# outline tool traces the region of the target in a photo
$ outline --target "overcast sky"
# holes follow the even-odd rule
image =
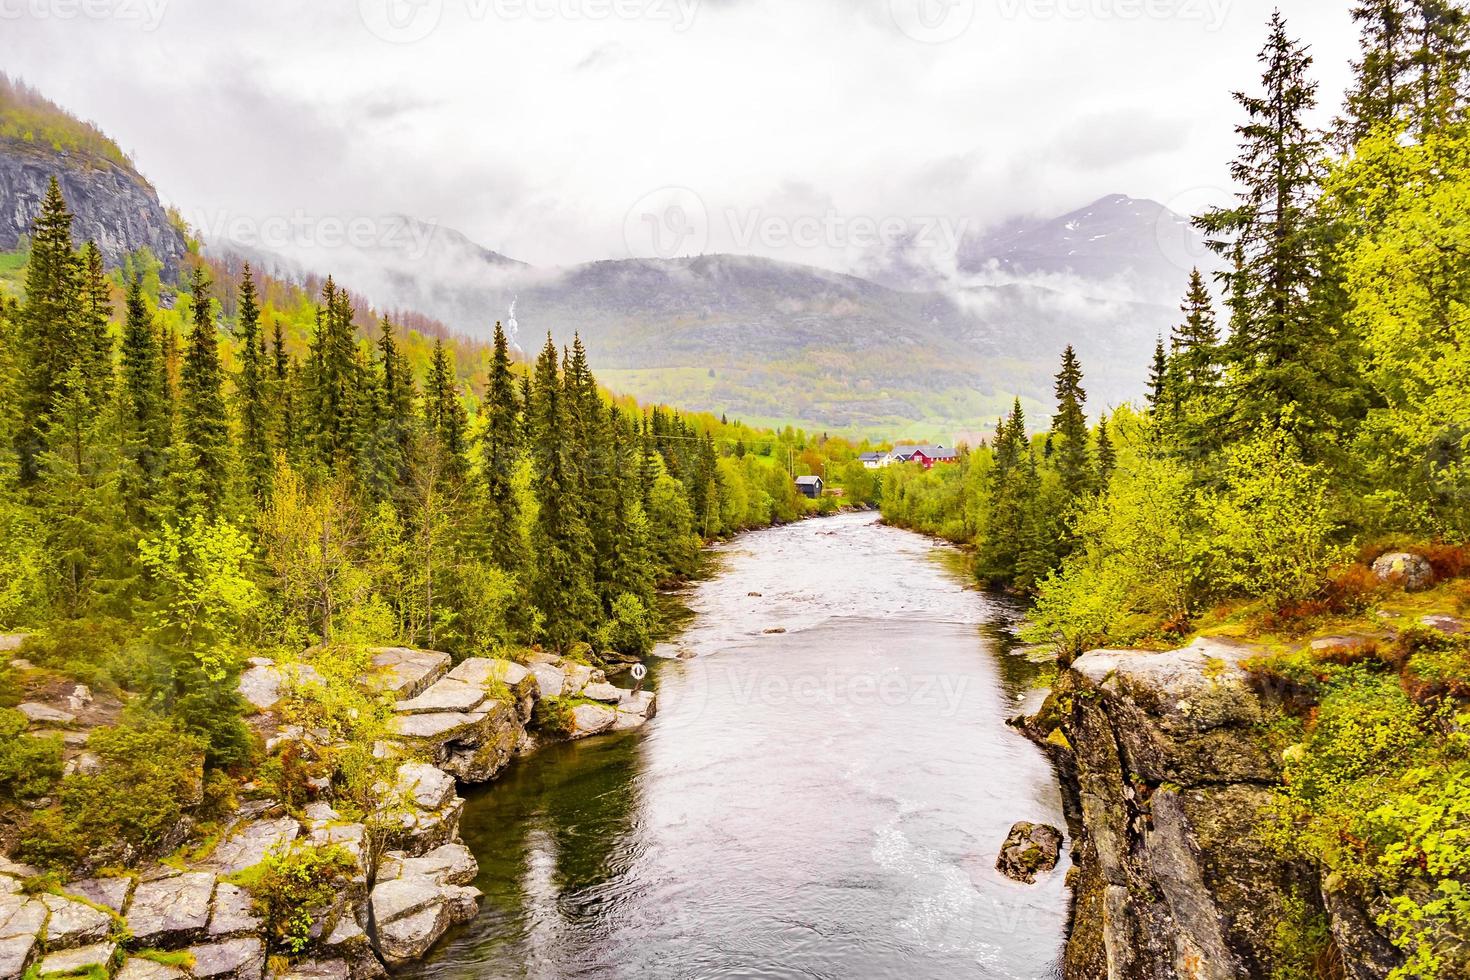
[[[1230,90],[1255,87],[1269,0],[340,0],[0,0],[0,66],[110,133],[170,202],[197,224],[404,213],[455,227],[487,247],[536,264],[561,264],[659,249],[659,237],[704,223],[682,248],[758,252],[832,266],[832,245],[881,221],[919,227],[937,216],[979,228],[1016,213],[1058,214],[1112,191],[1156,199],[1185,212],[1224,195],[1238,114]],[[1336,108],[1356,42],[1344,2],[1281,0],[1293,31],[1312,41],[1325,104]]]

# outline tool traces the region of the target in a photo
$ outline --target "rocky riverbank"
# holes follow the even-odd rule
[[[1300,904],[1329,925],[1334,958],[1352,980],[1382,980],[1403,960],[1375,919],[1385,897],[1358,893],[1334,875],[1306,862],[1284,860],[1266,838],[1276,792],[1282,785],[1282,759],[1268,747],[1263,729],[1286,710],[1291,691],[1250,667],[1269,651],[1247,642],[1200,638],[1183,649],[1169,651],[1101,650],[1087,653],[1061,674],[1042,710],[1019,723],[1055,758],[1068,796],[1073,843],[1073,915],[1061,973],[1066,980],[1213,980],[1273,976],[1282,956],[1281,925]],[[1328,651],[1387,641],[1381,630],[1372,635],[1323,637],[1304,645]],[[1466,624],[1450,616],[1424,616],[1415,626],[1459,633]]]
[[[312,786],[315,802],[293,807],[272,798],[254,798],[240,804],[216,839],[187,853],[126,870],[112,869],[65,882],[42,875],[38,869],[0,858],[0,980],[78,973],[135,980],[363,980],[423,956],[448,928],[477,915],[476,860],[458,838],[463,801],[455,785],[489,782],[514,758],[549,740],[572,739],[639,727],[657,710],[653,693],[617,688],[599,668],[537,652],[526,663],[472,658],[456,665],[443,653],[402,648],[372,650],[374,668],[362,683],[396,699],[390,737],[373,750],[382,758],[399,759],[393,784],[378,786],[375,817],[347,821],[332,805],[330,786]],[[310,909],[309,938],[290,960],[272,956],[272,938],[241,876],[268,858],[303,845],[332,846],[351,863],[330,900]],[[240,694],[256,709],[251,721],[272,760],[308,758],[329,743],[329,734],[283,723],[280,709],[297,688],[323,683],[313,667],[256,658],[240,678]],[[85,731],[71,705],[25,705],[34,732],[67,735],[72,765],[86,765]]]

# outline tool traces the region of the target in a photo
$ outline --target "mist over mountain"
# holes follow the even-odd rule
[[[1049,412],[1051,378],[1060,349],[1072,342],[1085,361],[1095,410],[1140,395],[1154,339],[1170,331],[1189,266],[1205,252],[1189,221],[1156,203],[1114,195],[1058,219],[1020,219],[964,241],[958,260],[946,264],[896,250],[858,276],[773,259],[721,254],[675,259],[611,259],[561,269],[532,267],[477,244],[457,231],[399,216],[384,216],[378,238],[329,252],[302,249],[300,261],[319,261],[382,307],[421,310],[472,336],[486,337],[496,320],[514,320],[518,338],[534,346],[548,330],[563,341],[578,332],[608,384],[639,397],[770,422],[796,421],[816,428],[923,434],[948,439],[975,433],[1019,396],[1032,412]]]

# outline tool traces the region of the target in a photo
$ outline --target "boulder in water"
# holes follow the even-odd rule
[[[1059,858],[1062,839],[1062,833],[1055,827],[1023,821],[1015,824],[1011,829],[997,859],[996,868],[1008,877],[1016,881],[1028,884],[1034,883],[1036,874],[1054,869]]]

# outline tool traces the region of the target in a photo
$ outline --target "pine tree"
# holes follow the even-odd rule
[[[79,260],[80,277],[78,339],[83,378],[87,388],[88,400],[94,411],[101,411],[112,397],[114,380],[114,345],[109,326],[112,310],[109,285],[106,278],[102,254],[94,242],[84,244]]]
[[[1168,357],[1163,339],[1161,335],[1156,338],[1156,344],[1149,368],[1146,397],[1149,413],[1157,418],[1165,414],[1168,408],[1170,382]]]
[[[171,434],[172,422],[162,346],[143,295],[141,279],[135,277],[128,286],[121,350],[121,380],[119,412],[123,450],[122,493],[134,525],[140,528],[150,526],[149,512],[159,488]]]
[[[89,349],[79,334],[81,268],[71,240],[72,217],[63,198],[57,180],[53,177],[34,227],[26,275],[25,302],[17,316],[21,366],[20,413],[15,438],[20,484],[29,487],[39,474],[39,456],[47,450],[49,419],[59,398],[67,397],[66,379],[79,351]]]
[[[1470,70],[1470,17],[1459,0],[1414,0],[1411,26],[1414,42],[1411,58],[1416,76],[1417,99],[1414,108],[1417,115],[1419,133],[1423,135],[1441,130],[1464,117],[1464,89]]]
[[[1087,441],[1087,426],[1084,408],[1087,395],[1082,385],[1083,375],[1074,348],[1069,344],[1063,353],[1060,370],[1055,379],[1055,391],[1057,410],[1052,420],[1052,433],[1061,439],[1060,447],[1053,446],[1056,457],[1056,466],[1061,478],[1063,491],[1069,500],[1074,500],[1089,488],[1091,480]]]
[[[550,336],[537,361],[531,407],[532,457],[536,465],[535,488],[538,506],[534,532],[537,583],[532,595],[543,617],[546,639],[553,648],[565,649],[586,635],[596,623],[598,605],[592,573],[590,536],[581,517],[575,476],[566,449],[567,412],[558,367],[558,352]]]
[[[425,415],[430,433],[435,437],[442,458],[445,479],[461,481],[468,471],[467,451],[468,419],[460,395],[458,382],[452,357],[441,340],[436,340],[425,392]]]
[[[508,341],[501,323],[495,325],[492,358],[485,398],[486,421],[481,443],[481,468],[486,494],[486,543],[490,558],[502,569],[515,572],[521,568],[525,558],[520,528],[520,508],[515,489],[515,472],[520,460],[522,442],[520,416],[522,409],[511,367]]]
[[[1106,488],[1116,467],[1116,453],[1109,433],[1108,420],[1106,415],[1099,420],[1097,431],[1097,446],[1096,453],[1098,464],[1098,475],[1099,485]]]
[[[299,462],[301,454],[301,437],[298,408],[299,404],[297,370],[294,360],[286,348],[282,324],[278,319],[274,325],[271,364],[271,380],[273,432],[271,442],[291,463]]]
[[[310,398],[309,407],[310,445],[319,466],[328,467],[344,465],[350,470],[355,462],[353,457],[357,442],[358,409],[357,396],[360,385],[358,354],[354,323],[354,313],[349,296],[329,277],[324,286],[305,384]]]
[[[226,503],[230,465],[229,429],[223,392],[223,376],[208,280],[202,266],[196,266],[191,279],[192,309],[192,327],[180,372],[180,423],[182,440],[189,448],[197,474],[198,501],[207,517],[220,514]]]
[[[248,489],[258,499],[262,499],[268,494],[274,466],[274,455],[269,424],[268,381],[264,337],[260,327],[260,311],[251,269],[245,264],[239,294],[238,331],[240,346],[240,369],[236,384],[236,397],[240,421],[242,461]]]
[[[1232,176],[1241,186],[1236,207],[1214,209],[1198,220],[1213,249],[1233,262],[1234,268],[1223,275],[1230,297],[1232,334],[1229,345],[1235,426],[1242,432],[1263,420],[1276,420],[1287,406],[1297,402],[1308,429],[1325,430],[1334,421],[1335,347],[1331,328],[1316,315],[1312,296],[1319,266],[1320,236],[1312,215],[1312,199],[1322,147],[1306,116],[1316,104],[1316,83],[1306,77],[1313,60],[1304,47],[1290,38],[1279,11],[1271,18],[1269,38],[1262,52],[1264,96],[1256,97],[1237,92],[1236,100],[1246,110],[1248,121],[1236,129],[1242,138],[1241,154],[1232,165]]]
[[[1201,450],[1216,443],[1213,433],[1221,390],[1220,340],[1211,298],[1201,272],[1196,268],[1191,275],[1188,289],[1181,308],[1185,318],[1174,330],[1171,337],[1168,371],[1173,411],[1168,431],[1183,449]]]
[[[1406,0],[1364,0],[1352,10],[1353,21],[1360,25],[1362,55],[1354,64],[1354,82],[1346,97],[1346,117],[1337,121],[1336,127],[1346,150],[1355,145],[1376,126],[1396,122],[1414,103],[1410,1]]]

